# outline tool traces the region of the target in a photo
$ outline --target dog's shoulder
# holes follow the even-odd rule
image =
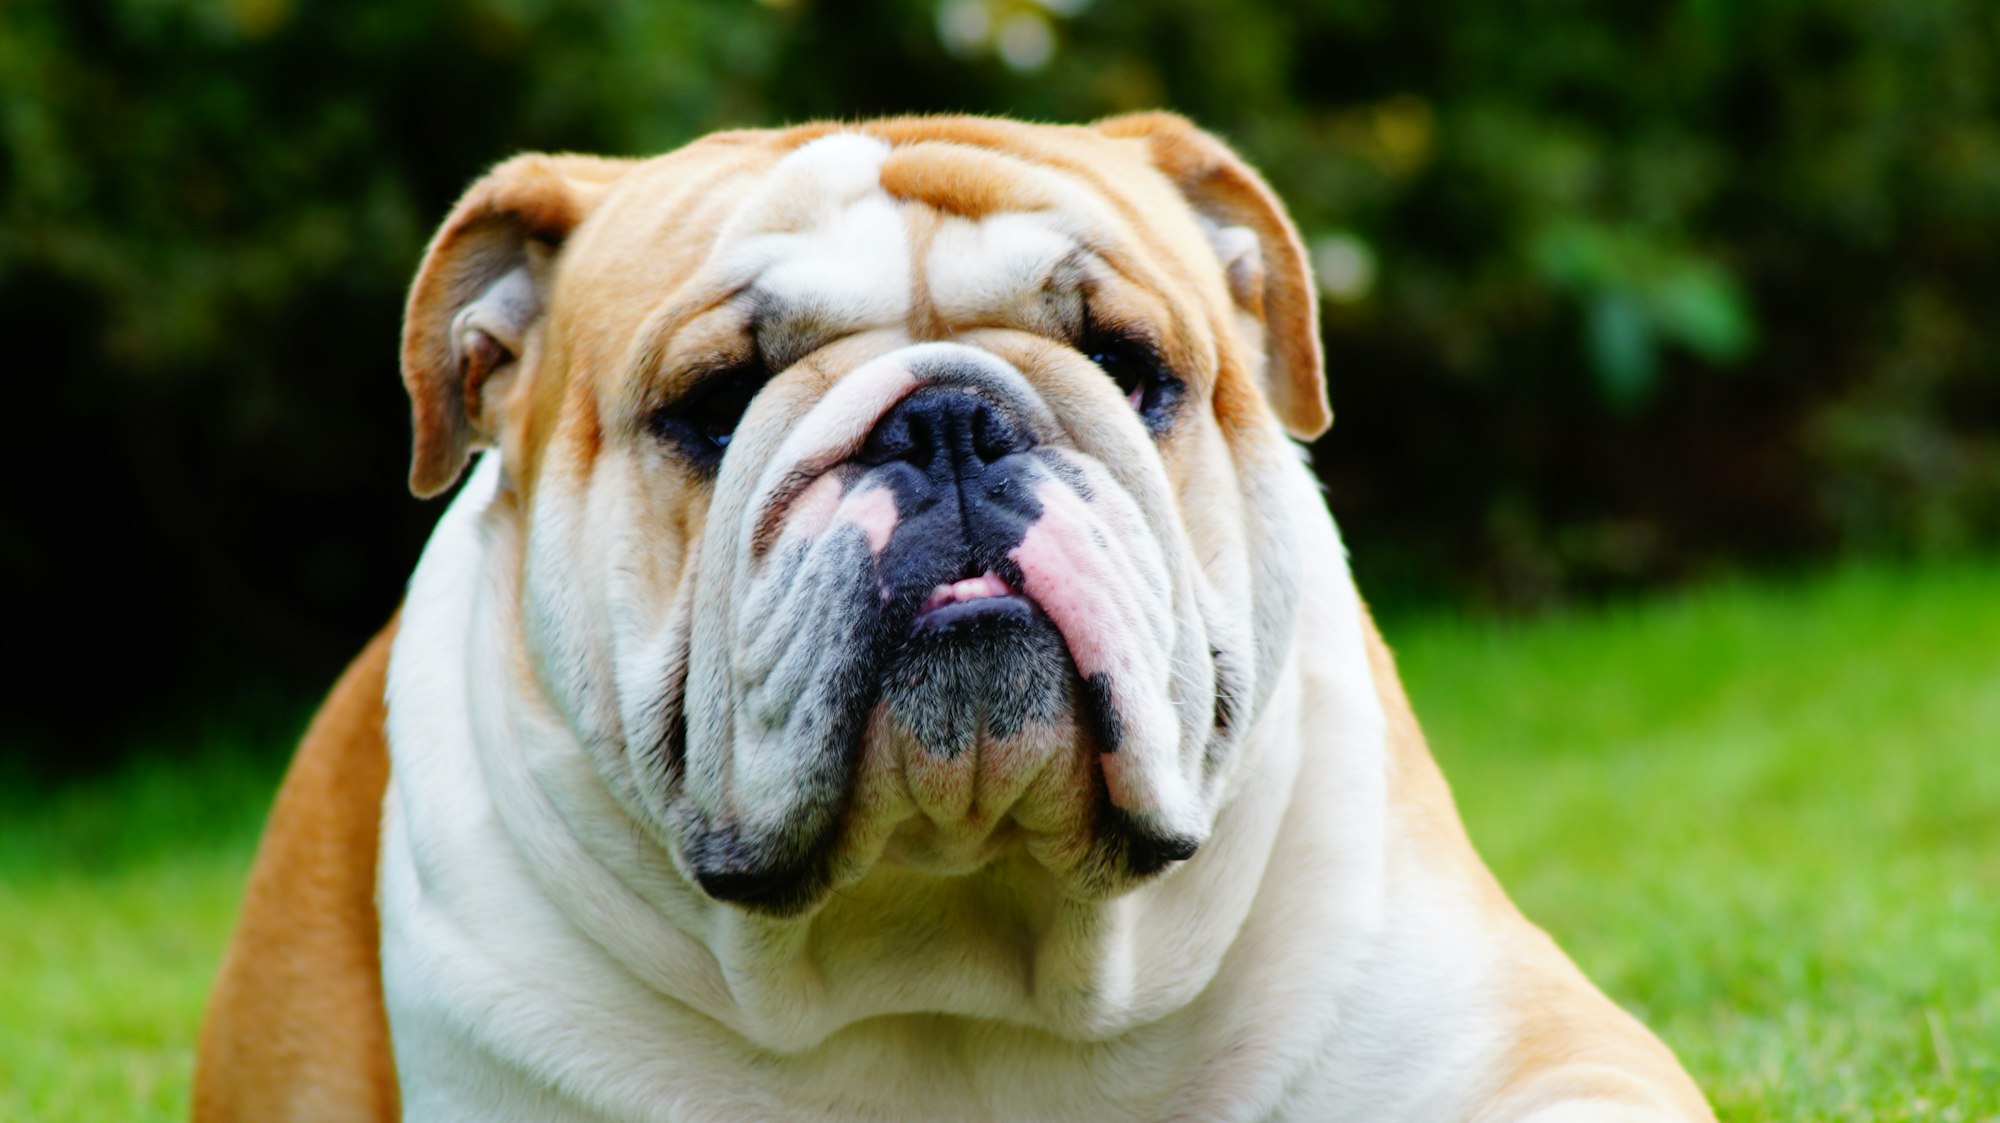
[[[1475,851],[1444,777],[1431,754],[1400,679],[1392,652],[1372,619],[1364,612],[1363,626],[1370,666],[1387,724],[1392,794],[1409,849],[1420,856],[1407,866],[1458,884],[1479,904],[1482,936],[1503,951],[1487,986],[1510,1047],[1494,1061],[1480,1121],[1521,1119],[1692,1120],[1714,1119],[1701,1094],[1671,1052],[1635,1018],[1599,991],[1550,937],[1521,913]]]
[[[395,622],[391,621],[356,658],[327,697],[300,744],[280,789],[249,878],[238,927],[219,971],[203,1027],[193,1090],[193,1118],[199,1123],[241,1120],[395,1120],[400,1113],[380,980],[375,893],[379,822],[388,773],[384,686]]]

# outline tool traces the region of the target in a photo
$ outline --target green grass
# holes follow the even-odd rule
[[[2000,1104],[2000,564],[1909,569],[1856,568],[1802,583],[1731,585],[1624,607],[1522,624],[1407,617],[1384,624],[1476,841],[1518,901],[1615,997],[1663,1032],[1730,1120],[1998,1120]],[[0,796],[0,1120],[182,1119],[196,1025],[279,765],[255,759],[239,731],[184,763],[139,762],[115,776],[51,793],[16,787]]]
[[[107,778],[50,792],[11,782],[0,796],[0,1120],[54,1122],[185,1120],[194,1040],[207,990],[227,938],[249,861],[283,762],[267,751],[260,762],[235,735],[211,737],[193,758],[142,760]]]
[[[2000,1118],[2000,566],[1967,566],[1921,570],[1855,569],[1794,586],[1728,586],[1620,609],[1514,627],[1443,620],[1390,624],[1414,701],[1477,844],[1525,911],[1554,935],[1601,985],[1663,1034],[1708,1091],[1724,1120],[1989,1120]]]

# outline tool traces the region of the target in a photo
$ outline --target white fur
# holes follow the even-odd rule
[[[1072,1041],[1011,1025],[1024,1011],[1004,1001],[949,1017],[911,1013],[858,1020],[828,1009],[816,1041],[757,1041],[772,1028],[735,970],[784,972],[788,953],[832,964],[820,984],[828,1001],[894,994],[927,982],[969,994],[999,995],[978,960],[911,954],[834,985],[833,970],[869,965],[830,946],[797,950],[737,946],[758,934],[677,881],[669,861],[630,826],[560,725],[520,714],[508,682],[509,652],[489,621],[509,618],[491,563],[506,554],[498,461],[489,453],[441,523],[413,579],[388,685],[394,774],[384,824],[381,879],[384,970],[407,1118],[432,1120],[825,1118],[1418,1120],[1454,1117],[1497,1049],[1473,905],[1442,884],[1388,878],[1383,724],[1362,646],[1357,600],[1334,531],[1303,477],[1289,481],[1315,570],[1300,628],[1309,637],[1252,735],[1251,767],[1208,847],[1170,877],[1063,922],[1086,927],[1143,918],[1123,942],[1069,944],[1096,958],[1055,967],[1089,974],[1112,1005],[1141,1013],[1102,1041]],[[975,951],[989,935],[944,924],[928,941]],[[1217,961],[1213,977],[1189,980],[1184,964]]]
[[[1021,305],[1042,298],[1043,283],[1060,263],[1077,249],[1077,240],[1062,229],[1063,222],[1053,211],[1029,214],[1001,213],[976,222],[956,217],[940,221],[924,260],[928,295],[941,316],[956,322],[972,322],[1017,312]]]
[[[854,330],[901,322],[908,312],[911,269],[903,223],[895,203],[879,185],[878,170],[890,151],[884,142],[851,134],[833,134],[808,143],[781,160],[737,211],[718,239],[725,277],[738,282],[757,279],[760,290],[795,306],[808,306],[827,327]]]

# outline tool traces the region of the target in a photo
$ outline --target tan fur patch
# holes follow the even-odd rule
[[[198,1123],[259,1123],[271,1120],[395,1121],[401,1114],[381,989],[375,898],[377,834],[388,771],[383,695],[394,624],[393,620],[364,650],[335,686],[307,733],[281,787],[251,873],[238,925],[210,996],[194,1076],[192,1118]]]
[[[1053,202],[1032,186],[1032,170],[1017,161],[986,150],[955,144],[926,143],[897,148],[884,163],[880,173],[880,184],[892,198],[922,204],[950,214],[975,220],[999,213],[1040,210]]]
[[[1379,698],[1388,719],[1392,762],[1390,797],[1420,866],[1453,871],[1451,877],[1474,891],[1510,966],[1503,999],[1515,1018],[1513,1044],[1487,1109],[1477,1121],[1516,1119],[1534,1107],[1588,1095],[1608,1103],[1672,1108],[1689,1119],[1713,1119],[1707,1104],[1672,1054],[1643,1026],[1593,987],[1555,943],[1522,915],[1478,857],[1453,804],[1449,788],[1430,753],[1395,668],[1394,659],[1372,620],[1363,616],[1369,656]]]

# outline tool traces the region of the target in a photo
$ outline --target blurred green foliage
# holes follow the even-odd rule
[[[2000,341],[1981,327],[2000,303],[2000,9],[1986,0],[1695,0],[1390,3],[1385,0],[844,0],[450,0],[426,5],[378,0],[13,0],[0,10],[0,311],[11,347],[16,424],[0,458],[15,484],[0,518],[0,579],[19,640],[41,653],[24,708],[32,726],[66,733],[257,675],[317,677],[388,612],[433,512],[400,497],[407,431],[394,362],[400,295],[431,225],[481,168],[524,147],[650,153],[721,126],[914,110],[967,110],[1071,121],[1154,104],[1181,109],[1235,141],[1291,203],[1322,274],[1337,429],[1314,450],[1368,588],[1394,597],[1443,592],[1516,604],[1848,549],[1928,553],[2000,541]],[[120,697],[77,704],[78,683],[117,682]]]

